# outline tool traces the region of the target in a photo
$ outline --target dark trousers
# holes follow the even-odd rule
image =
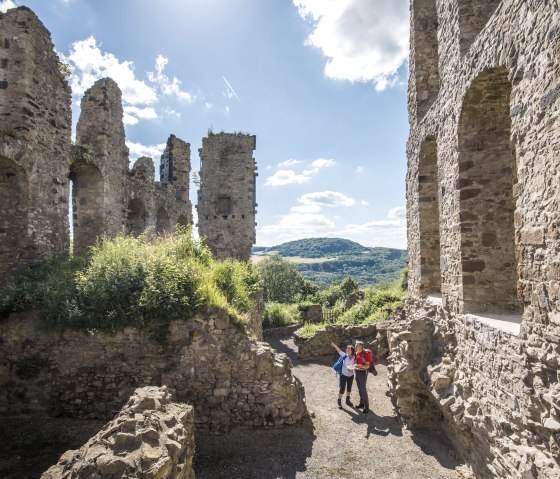
[[[366,387],[367,383],[367,377],[368,371],[359,371],[359,370],[355,372],[356,379],[356,383],[358,388],[360,400],[360,404],[363,404],[364,408],[369,409],[369,400]]]
[[[349,393],[351,392],[354,376],[345,376],[345,375],[341,373],[340,375],[339,386],[339,394],[344,394],[345,390]]]

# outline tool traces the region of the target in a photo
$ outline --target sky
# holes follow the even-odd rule
[[[199,171],[198,148],[209,131],[243,132],[257,136],[255,155],[258,167],[257,190],[257,246],[270,246],[306,237],[342,237],[370,246],[406,248],[405,196],[406,148],[408,125],[406,106],[409,28],[409,0],[0,0],[0,11],[23,5],[32,9],[50,31],[57,52],[73,71],[69,79],[73,94],[73,123],[78,122],[80,97],[99,78],[112,77],[123,91],[125,131],[132,164],[139,156],[152,156],[157,169],[169,133],[190,143],[192,170]],[[191,200],[196,203],[196,186],[191,182]]]

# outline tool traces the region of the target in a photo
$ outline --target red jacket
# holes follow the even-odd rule
[[[355,358],[356,356],[356,364],[359,365],[364,365],[368,362],[370,363],[370,367],[373,363],[373,359],[371,351],[367,350],[362,350],[362,352],[360,353],[356,353]]]

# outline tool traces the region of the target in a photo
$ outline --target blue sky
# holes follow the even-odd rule
[[[369,246],[406,247],[406,228],[404,219],[407,123],[406,98],[408,39],[408,0],[0,0],[0,10],[19,5],[30,6],[50,31],[57,50],[72,69],[74,124],[78,117],[80,96],[96,79],[109,76],[115,79],[123,91],[126,134],[132,160],[143,155],[152,157],[157,166],[168,135],[173,133],[191,144],[193,171],[199,170],[198,148],[208,131],[244,131],[257,136],[255,155],[259,170],[257,186],[257,245],[268,246],[294,239],[322,236],[344,237]],[[191,199],[196,202],[196,187],[191,184]]]

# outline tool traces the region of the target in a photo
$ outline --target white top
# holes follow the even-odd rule
[[[348,377],[350,377],[354,375],[354,371],[348,369],[348,366],[355,365],[355,356],[351,358],[347,356],[344,360],[342,366],[342,374]],[[341,352],[338,355],[343,356],[347,353]]]

